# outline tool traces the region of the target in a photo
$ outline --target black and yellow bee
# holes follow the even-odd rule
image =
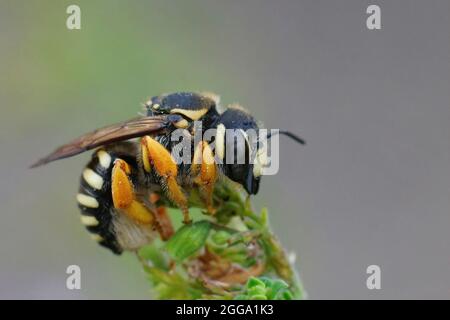
[[[242,185],[249,194],[256,194],[259,188],[261,163],[249,161],[250,150],[244,150],[246,157],[244,164],[236,161],[219,163],[214,159],[225,159],[228,148],[233,148],[237,156],[237,148],[250,148],[249,144],[238,145],[235,140],[229,142],[225,133],[225,129],[259,130],[257,123],[253,117],[239,105],[230,106],[220,114],[218,110],[219,98],[215,95],[184,92],[153,97],[145,105],[147,114],[131,120],[99,129],[84,135],[57,149],[51,154],[35,163],[32,167],[36,167],[55,160],[73,156],[98,147],[82,173],[79,192],[77,196],[78,205],[81,210],[81,220],[96,241],[118,254],[125,250],[136,250],[149,242],[159,234],[164,240],[170,237],[173,231],[164,206],[170,202],[183,211],[184,223],[190,223],[188,197],[189,192],[193,187],[198,190],[208,212],[214,214],[212,197],[215,184],[220,177],[226,177]],[[170,137],[174,130],[181,128],[186,135],[194,135],[196,130],[206,131],[211,128],[216,129],[214,153],[207,141],[200,141],[197,145],[191,144],[193,159],[188,163],[176,163],[171,153],[175,145]],[[303,140],[288,132],[280,131],[303,144]],[[199,120],[202,125],[200,129],[193,124]]]

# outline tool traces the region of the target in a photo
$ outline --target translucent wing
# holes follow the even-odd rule
[[[157,132],[167,127],[170,122],[168,116],[154,116],[150,117],[139,117],[123,122],[104,127],[83,135],[68,143],[61,146],[51,153],[30,166],[32,168],[37,167],[59,159],[70,157],[92,149],[104,145],[114,142],[121,141]]]

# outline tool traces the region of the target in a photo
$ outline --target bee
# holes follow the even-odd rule
[[[153,97],[145,103],[146,114],[130,120],[101,128],[86,134],[60,147],[30,167],[37,167],[56,160],[74,156],[89,150],[96,149],[81,175],[79,191],[76,197],[81,213],[81,220],[95,241],[117,254],[127,250],[134,251],[151,242],[158,234],[165,241],[174,233],[166,209],[168,204],[182,210],[184,223],[190,223],[189,208],[189,193],[194,187],[198,191],[208,213],[214,214],[213,192],[216,183],[220,178],[230,179],[243,187],[248,194],[256,194],[259,189],[263,160],[252,162],[250,156],[252,146],[248,141],[243,145],[225,135],[227,129],[238,130],[246,138],[245,131],[251,129],[258,132],[259,127],[254,117],[239,105],[232,105],[220,112],[219,99],[217,95],[209,93],[177,92]],[[183,135],[191,138],[198,130],[204,133],[209,129],[215,129],[214,148],[205,140],[190,142],[188,148],[192,155],[188,163],[176,163],[172,153],[177,144],[171,137],[176,130],[181,130]],[[305,144],[302,139],[287,131],[279,131],[300,143]],[[245,155],[245,162],[234,161],[240,151]],[[226,159],[228,150],[233,150],[233,161],[220,161]],[[201,123],[200,129],[195,123]]]

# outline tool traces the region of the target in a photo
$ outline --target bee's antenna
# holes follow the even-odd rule
[[[303,145],[307,145],[306,144],[305,140],[304,140],[298,136],[289,131],[283,130],[279,130],[279,131],[274,133],[274,134],[269,133],[267,136],[267,139],[271,138],[273,136],[278,134],[282,134],[287,136],[298,143]]]

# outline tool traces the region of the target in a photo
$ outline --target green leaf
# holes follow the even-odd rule
[[[178,300],[197,299],[201,298],[202,294],[202,290],[190,282],[177,272],[167,272],[154,267],[148,267],[147,271],[151,279],[154,284],[154,290],[157,295],[159,299],[174,299]]]
[[[257,287],[255,286],[262,287],[260,286],[265,287],[265,283],[259,278],[252,277],[248,279],[246,286],[248,288]]]
[[[218,231],[212,236],[212,240],[218,245],[225,245],[230,237],[230,235],[228,232],[224,231],[220,230],[222,231]]]
[[[257,286],[255,287],[249,288],[247,289],[247,293],[248,295],[253,297],[254,296],[261,295],[266,296],[266,288],[263,286]]]
[[[293,295],[289,290],[289,286],[283,280],[279,279],[272,279],[265,277],[256,278],[252,276],[247,282],[245,286],[244,291],[235,297],[235,299],[244,300],[293,300]]]
[[[286,290],[285,290],[276,295],[275,299],[278,300],[293,300],[293,295],[290,291]]]
[[[205,243],[212,226],[209,221],[204,220],[189,225],[185,225],[178,230],[170,239],[166,244],[166,248],[171,257],[178,262],[180,262],[193,255],[204,246]]]
[[[139,250],[138,255],[143,259],[152,263],[152,265],[163,270],[168,270],[168,263],[166,258],[161,250],[161,244],[159,240],[155,239],[154,243],[151,244],[143,247]]]

